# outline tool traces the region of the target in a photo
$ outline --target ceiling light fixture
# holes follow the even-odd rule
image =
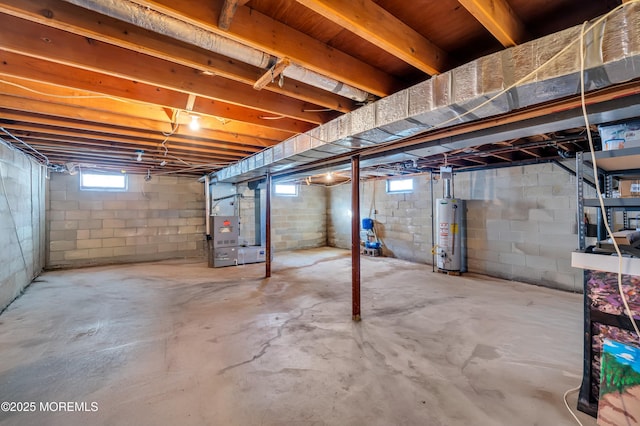
[[[142,160],[142,156],[144,153],[144,151],[142,150],[137,150],[136,152],[137,156],[136,160],[137,162],[141,162]]]
[[[200,129],[200,123],[199,121],[200,117],[195,115],[191,115],[191,120],[189,124],[189,128],[193,131],[196,131]]]
[[[333,177],[332,172],[328,172],[326,176],[326,181],[329,182],[333,181]]]

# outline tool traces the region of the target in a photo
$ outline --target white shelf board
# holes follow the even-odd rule
[[[578,252],[572,252],[571,263],[571,267],[608,272],[618,273],[619,264],[619,260],[617,256],[603,255]],[[622,257],[622,273],[626,275],[640,275],[640,258],[634,258]]]

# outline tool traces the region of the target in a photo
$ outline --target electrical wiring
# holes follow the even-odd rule
[[[555,62],[559,58],[573,47],[576,43],[581,42],[584,33],[588,33],[602,22],[609,18],[612,14],[623,8],[639,2],[640,0],[629,0],[613,9],[593,22],[590,26],[582,31],[580,37],[568,43],[567,45],[538,67],[526,75],[478,105],[464,112],[433,126],[429,127],[429,131],[439,129],[468,115],[473,113],[487,105],[492,103],[502,96],[506,94],[516,87],[528,81],[542,70],[546,68]],[[381,149],[398,142],[399,141],[391,141],[377,145],[375,149],[370,150],[367,154],[372,154],[377,152]]]
[[[619,9],[629,4],[638,2],[638,0],[633,0],[617,7],[607,14],[602,17],[586,30],[587,21],[582,25],[579,39],[580,47],[579,51],[580,55],[580,87],[581,105],[590,152],[594,176],[598,177],[598,169],[594,146],[586,104],[585,89],[585,51],[586,47],[584,37],[588,31],[600,22]],[[625,308],[625,312],[629,319],[633,327],[636,334],[636,338],[640,338],[640,332],[628,303],[628,300],[623,290],[622,277],[623,259],[621,251],[618,244],[613,236],[613,232],[607,220],[604,223],[607,233],[612,242],[618,258],[618,268],[617,277],[619,294]],[[594,179],[596,192],[600,207],[602,212],[606,211],[604,203],[604,199],[598,178]],[[569,406],[566,398],[568,394],[581,388],[579,384],[577,387],[567,390],[563,397],[564,402],[567,409],[579,425],[583,425],[573,412]]]
[[[163,136],[166,136],[167,138],[171,136],[178,130],[179,126],[177,122],[181,110],[175,109],[174,108],[173,113],[171,119],[171,131],[169,132],[162,132]],[[166,139],[163,143],[163,145],[166,141]]]
[[[49,160],[47,156],[41,153],[30,145],[15,136],[10,132],[3,127],[0,127],[0,130],[12,139],[20,143],[25,146],[31,151],[43,159],[44,159],[44,164],[48,166],[50,164]],[[5,139],[0,138],[2,141],[9,145],[12,145],[6,141],[3,140]]]
[[[563,396],[563,399],[565,406],[567,409],[579,426],[583,426],[583,424],[582,423],[571,409],[568,404],[567,397],[570,393],[578,391],[580,389],[580,385],[570,389],[565,392]]]
[[[163,172],[154,173],[154,175],[164,175],[184,172],[189,171],[194,171],[200,169],[207,169],[217,167],[226,167],[230,164],[208,163],[207,164],[189,165],[191,166],[186,168],[175,170],[171,170]]]
[[[0,83],[1,83],[17,87],[23,90],[45,96],[63,99],[110,99],[126,103],[131,103],[130,101],[106,95],[57,95],[40,91],[12,82],[0,78]],[[168,155],[168,149],[166,145],[170,137],[178,131],[180,126],[178,120],[181,110],[177,109],[174,109],[171,119],[171,128],[170,132],[162,132],[162,135],[166,138],[160,143],[160,147],[164,150],[164,157],[168,156],[189,166],[192,165],[177,157]],[[49,165],[49,159],[34,148],[13,135],[5,129],[0,127],[0,129],[10,137],[24,145],[44,160],[46,165]]]
[[[320,109],[304,109],[301,111],[306,112],[329,112],[334,110],[330,108],[322,108]]]
[[[167,142],[172,135],[176,133],[180,126],[177,122],[177,120],[180,112],[181,111],[177,109],[173,111],[173,115],[171,119],[171,131],[167,133],[168,132],[162,132],[163,136],[166,138],[161,142],[160,146],[164,151],[165,158],[168,154],[168,149],[166,145]]]
[[[608,221],[604,220],[604,224],[608,235],[612,242],[618,257],[618,289],[625,308],[625,312],[632,324],[637,337],[640,337],[640,333],[632,312],[628,304],[628,300],[624,294],[622,284],[622,263],[623,259],[621,251],[616,241],[613,237],[613,233]],[[587,132],[594,176],[598,176],[598,171],[594,145],[590,129]],[[589,129],[589,120],[586,108],[586,104],[584,94],[584,71],[581,74],[581,90],[583,115],[587,129]],[[602,212],[606,211],[603,197],[598,179],[594,179],[598,199]],[[580,62],[581,60],[581,68],[584,70],[584,53],[581,48]]]
[[[373,213],[376,209],[375,200],[376,202],[376,187],[375,189],[376,184],[376,180],[372,180],[372,196],[369,211],[369,217],[371,218]],[[363,191],[364,193],[364,189],[363,187]]]
[[[58,95],[44,92],[40,91],[12,82],[6,80],[0,79],[0,83],[16,87],[23,90],[44,96],[57,98],[64,99],[110,99],[122,102],[128,102],[128,101],[114,97],[106,95]]]

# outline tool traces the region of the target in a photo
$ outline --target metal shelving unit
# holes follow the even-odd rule
[[[606,151],[599,151],[595,153],[598,175],[604,198],[605,212],[600,212],[600,203],[598,199],[590,199],[584,198],[584,180],[585,166],[592,167],[591,154],[577,153],[576,157],[578,232],[580,250],[584,250],[586,246],[586,227],[584,223],[585,206],[598,208],[597,212],[598,236],[600,240],[606,237],[603,224],[604,217],[611,227],[615,226],[615,211],[624,211],[622,227],[629,227],[629,217],[626,213],[630,211],[640,211],[640,198],[613,198],[614,181],[623,178],[636,177],[640,178],[640,147]]]
[[[640,210],[640,198],[609,198],[609,199],[603,199],[605,207],[610,208],[623,208],[627,209]],[[585,207],[600,207],[599,199],[584,199],[583,203]]]
[[[582,253],[586,248],[586,239],[585,208],[597,208],[598,241],[606,238],[604,224],[605,219],[615,232],[616,211],[623,211],[623,227],[629,227],[629,211],[640,211],[640,198],[612,198],[615,181],[624,177],[631,178],[640,176],[640,148],[629,148],[617,150],[596,152],[595,156],[599,174],[595,177],[603,189],[605,211],[603,213],[598,199],[584,199],[585,166],[592,168],[591,154],[578,153],[576,157],[577,211],[579,247]],[[626,316],[608,313],[609,308],[598,305],[591,297],[604,281],[617,280],[617,272],[596,265],[605,261],[612,261],[612,257],[593,254],[579,254],[589,260],[574,266],[584,268],[584,351],[583,378],[578,399],[578,409],[596,417],[598,405],[598,396],[596,390],[598,386],[597,377],[599,377],[598,362],[600,355],[596,344],[603,336],[599,330],[607,327],[626,332],[633,330],[631,322]],[[628,284],[635,272],[627,272],[623,277],[623,281]],[[625,259],[637,265],[640,259]],[[614,262],[617,270],[617,258]]]

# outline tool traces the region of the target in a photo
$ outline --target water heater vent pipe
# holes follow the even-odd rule
[[[443,190],[444,198],[448,199],[452,199],[452,177],[453,179],[452,167],[448,166],[442,166],[440,169],[440,176],[443,180],[443,184],[444,188]]]

